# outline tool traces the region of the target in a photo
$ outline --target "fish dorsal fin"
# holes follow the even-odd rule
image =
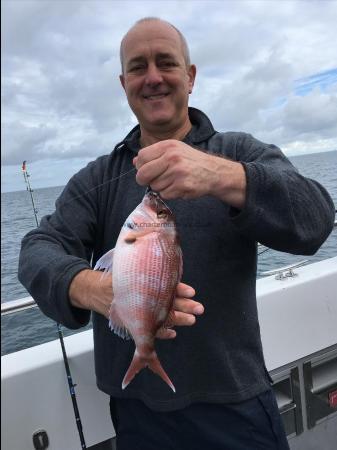
[[[104,254],[96,263],[94,267],[94,270],[100,270],[104,269],[104,272],[107,273],[107,272],[111,273],[112,271],[113,255],[114,249],[111,249],[111,250]]]
[[[132,339],[132,336],[124,324],[117,312],[114,301],[113,301],[110,307],[109,314],[109,326],[111,330],[113,330],[115,334],[122,338],[127,340]]]

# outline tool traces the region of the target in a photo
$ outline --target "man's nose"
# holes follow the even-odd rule
[[[154,64],[149,64],[146,75],[145,81],[147,85],[156,85],[162,82],[163,78],[161,73],[157,66]]]

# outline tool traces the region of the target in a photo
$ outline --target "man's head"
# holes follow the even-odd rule
[[[188,121],[188,95],[192,92],[196,71],[195,66],[190,64],[188,48],[185,39],[177,29],[167,22],[154,18],[147,18],[139,21],[132,27],[124,37],[121,44],[121,52],[122,73],[120,79],[127,96],[129,104],[138,119],[142,130],[152,133],[160,132],[161,134],[179,129]]]
[[[124,59],[124,44],[127,37],[130,31],[135,27],[140,24],[145,24],[150,22],[157,21],[167,25],[173,28],[177,33],[179,37],[181,47],[184,57],[187,68],[191,64],[190,59],[190,54],[187,42],[185,38],[181,32],[173,25],[168,22],[158,18],[154,17],[147,17],[137,21],[133,27],[129,30],[123,38],[120,45],[120,58],[122,73],[124,73],[124,69],[123,65]]]

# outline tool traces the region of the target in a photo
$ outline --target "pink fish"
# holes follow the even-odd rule
[[[173,305],[177,285],[181,278],[182,272],[182,254],[177,235],[173,214],[157,193],[151,191],[146,193],[142,201],[129,216],[126,220],[119,235],[115,248],[104,255],[95,265],[95,269],[105,269],[105,273],[112,272],[113,299],[110,309],[110,327],[119,336],[125,339],[133,337],[136,347],[133,359],[123,379],[122,388],[124,389],[141,369],[148,367],[162,378],[171,388],[175,393],[175,387],[163,368],[159,360],[154,346],[155,336],[160,328],[172,325]]]

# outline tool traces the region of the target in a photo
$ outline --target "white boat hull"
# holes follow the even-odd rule
[[[262,339],[267,368],[275,382],[274,387],[282,415],[287,425],[288,437],[292,450],[335,450],[337,430],[337,410],[328,405],[325,397],[337,390],[337,372],[334,365],[337,361],[337,257],[296,269],[297,276],[278,281],[272,276],[257,281],[258,305]],[[4,450],[24,450],[33,449],[32,436],[37,430],[45,430],[49,439],[48,450],[79,450],[80,443],[67,383],[60,343],[56,340],[45,344],[10,354],[2,357],[2,399],[1,445]],[[109,414],[109,397],[97,389],[95,381],[92,331],[88,330],[68,337],[64,339],[76,392],[87,448],[108,448],[98,444],[115,437]],[[327,412],[323,418],[318,416]]]

